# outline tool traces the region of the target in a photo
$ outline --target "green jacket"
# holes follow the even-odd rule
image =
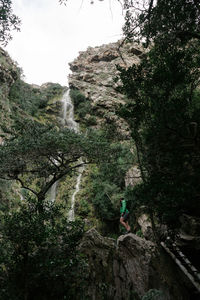
[[[127,212],[129,212],[129,211],[126,207],[126,200],[122,200],[121,202],[120,211],[121,216],[122,215]]]

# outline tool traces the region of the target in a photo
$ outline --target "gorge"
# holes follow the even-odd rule
[[[182,222],[176,243],[192,256],[197,272],[192,282],[163,248],[161,242],[168,248],[171,245],[166,245],[167,227],[155,213],[156,229],[159,235],[159,242],[156,240],[149,212],[144,205],[137,202],[130,190],[140,184],[142,180],[134,143],[129,122],[118,111],[127,103],[127,96],[118,90],[118,84],[112,79],[120,75],[116,65],[124,66],[123,56],[127,66],[138,65],[146,52],[141,45],[126,43],[118,53],[119,43],[113,43],[102,47],[88,48],[86,52],[81,52],[75,61],[70,64],[72,73],[69,77],[69,89],[50,83],[37,87],[24,84],[17,79],[17,69],[7,53],[1,50],[2,61],[1,68],[1,136],[1,186],[0,191],[2,223],[1,248],[1,287],[14,278],[10,286],[18,285],[19,272],[26,275],[12,293],[16,291],[19,299],[21,294],[23,299],[35,299],[30,296],[26,298],[26,294],[31,295],[34,291],[39,298],[40,280],[46,294],[41,299],[59,299],[90,299],[94,300],[109,299],[121,300],[126,299],[194,300],[199,298],[198,282],[199,270],[198,260],[199,249],[199,216],[194,216],[184,213],[180,216]],[[70,226],[57,216],[53,210],[45,210],[46,203],[39,209],[33,195],[37,196],[49,177],[49,172],[56,181],[51,186],[52,195],[51,200],[55,205],[55,210],[57,204],[65,205],[64,214],[70,222]],[[132,233],[125,235],[119,226],[118,199],[124,193],[132,204],[135,200],[137,206],[130,206]],[[21,200],[18,194],[22,180],[27,182],[29,189]],[[18,264],[11,277],[7,276],[14,264],[13,252],[22,264]],[[25,130],[26,134],[32,129],[31,136],[23,138],[24,130],[23,124],[27,121],[33,122]],[[81,221],[85,230],[79,235],[76,231],[76,222]],[[18,215],[20,204],[25,215]],[[7,291],[2,288],[2,294],[5,300]],[[68,298],[63,298],[69,289],[71,293]],[[53,287],[57,296],[51,294],[51,284]],[[12,249],[11,254],[5,252],[5,249]],[[30,109],[30,103],[35,105],[34,110]],[[74,256],[77,250],[82,256]],[[63,117],[60,113],[63,103]],[[8,164],[5,155],[11,159]],[[32,177],[39,170],[38,177]],[[17,99],[19,89],[22,93]],[[195,172],[188,167],[192,175]],[[11,232],[17,233],[15,238]],[[3,230],[5,223],[8,227]],[[22,97],[26,91],[26,98]],[[16,217],[16,224],[12,218]],[[24,143],[20,149],[21,141]],[[22,239],[21,244],[17,238]],[[16,120],[18,113],[20,118]],[[9,240],[10,244],[4,244]]]

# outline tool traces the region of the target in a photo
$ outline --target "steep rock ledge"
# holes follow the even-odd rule
[[[125,138],[129,136],[128,124],[118,116],[116,114],[116,110],[118,109],[119,105],[124,103],[125,96],[116,91],[117,84],[114,82],[114,78],[119,74],[115,65],[119,65],[123,67],[127,67],[138,63],[141,57],[145,52],[143,48],[137,44],[126,44],[119,49],[120,41],[118,42],[100,46],[95,48],[89,47],[85,52],[80,52],[78,57],[74,61],[70,63],[70,68],[72,72],[69,76],[69,85],[71,89],[77,89],[91,102],[92,108],[90,115],[95,115],[97,118],[97,123],[101,125],[108,123],[115,123],[118,130]]]

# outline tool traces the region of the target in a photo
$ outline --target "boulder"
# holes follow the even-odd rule
[[[185,300],[190,299],[182,276],[174,263],[167,255],[164,251],[159,250],[154,243],[131,233],[126,235],[122,235],[116,240],[112,238],[101,236],[94,227],[86,232],[80,244],[79,249],[87,257],[87,286],[85,290],[85,297],[92,300],[113,299],[117,300],[130,299],[140,300],[143,296],[151,290],[159,290],[160,292],[159,300],[172,300],[176,299]]]

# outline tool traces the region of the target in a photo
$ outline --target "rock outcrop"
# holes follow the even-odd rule
[[[160,296],[152,299],[167,300],[176,300],[174,299],[186,300],[190,299],[184,280],[182,276],[173,261],[163,252],[158,250],[155,244],[131,233],[127,235],[120,236],[117,241],[111,238],[103,237],[92,227],[85,235],[80,245],[81,252],[85,254],[88,260],[88,288],[86,292],[86,296],[93,300],[112,299],[118,300],[129,299],[140,300],[150,290],[158,291]]]
[[[14,63],[10,57],[7,52],[0,48],[0,118],[2,123],[5,119],[8,123],[9,117],[9,102],[8,95],[11,87],[13,83],[14,83],[18,76],[18,72],[16,64]]]
[[[90,114],[96,116],[98,124],[103,125],[106,123],[113,123],[116,125],[117,129],[125,138],[129,137],[129,131],[127,123],[116,114],[116,110],[118,109],[119,105],[124,103],[125,96],[116,91],[118,85],[113,79],[119,74],[116,66],[118,65],[126,68],[127,67],[133,64],[137,64],[144,53],[144,49],[138,45],[126,44],[119,49],[120,42],[92,48],[90,47],[85,51],[80,53],[78,57],[74,61],[70,63],[70,66],[72,73],[69,77],[69,85],[71,89],[78,89],[88,100],[89,98],[92,108]]]

